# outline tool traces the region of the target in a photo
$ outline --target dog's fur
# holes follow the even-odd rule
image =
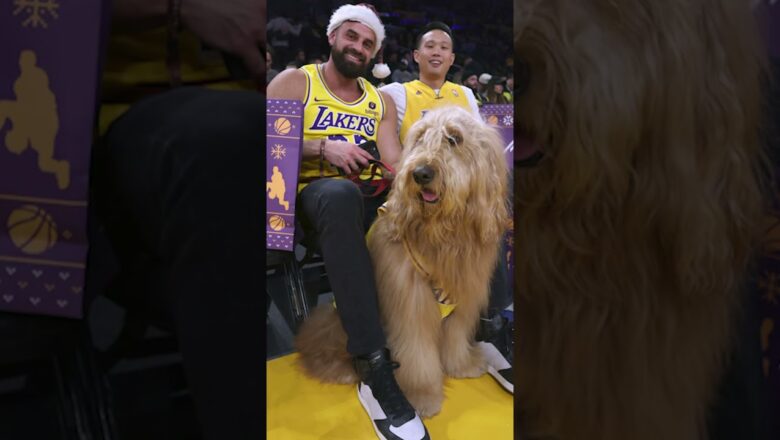
[[[736,317],[761,218],[764,157],[760,147],[759,128],[765,59],[747,2],[739,0],[515,0],[515,56],[530,67],[528,91],[516,98],[516,121],[522,137],[547,153],[536,167],[515,172],[517,250],[515,257],[517,343],[516,370],[521,431],[527,439],[596,440],[696,440],[705,438],[707,417],[733,343]]]
[[[429,417],[439,412],[442,404],[444,377],[476,377],[486,372],[486,364],[473,341],[480,314],[488,304],[489,282],[495,266],[500,242],[508,221],[508,172],[500,138],[495,130],[465,111],[453,106],[431,111],[411,128],[406,140],[401,165],[388,198],[387,212],[375,221],[368,243],[376,278],[380,312],[391,355],[400,365],[396,377],[403,392],[422,417]],[[307,373],[325,382],[352,383],[358,380],[346,350],[346,336],[333,305],[324,305],[315,310],[303,324],[296,338],[301,363]],[[434,285],[443,289],[458,307],[443,321],[432,290],[433,284],[415,268],[404,248],[404,239],[432,274]],[[420,165],[428,165],[435,171],[435,179],[424,187],[440,196],[437,203],[426,203],[421,197],[422,187],[414,181],[412,171]]]

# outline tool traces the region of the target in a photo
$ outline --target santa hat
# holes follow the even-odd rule
[[[329,35],[337,29],[342,24],[346,21],[355,21],[365,25],[371,29],[375,34],[377,40],[372,54],[372,58],[376,57],[385,39],[385,32],[384,27],[378,15],[373,8],[368,5],[361,4],[357,5],[351,5],[347,4],[340,7],[332,14],[327,30],[327,35]]]

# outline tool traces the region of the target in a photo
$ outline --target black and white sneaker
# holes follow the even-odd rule
[[[514,393],[512,364],[513,356],[513,322],[500,314],[497,314],[493,317],[488,319],[484,318],[480,320],[480,324],[477,336],[478,346],[482,352],[488,364],[488,373],[506,390],[511,393]]]
[[[354,361],[355,367],[361,380],[358,384],[357,390],[358,398],[371,419],[375,431],[381,440],[430,440],[430,437],[421,419],[401,391],[395,379],[393,371],[399,364],[391,361],[387,350],[383,349],[366,356],[356,357]]]

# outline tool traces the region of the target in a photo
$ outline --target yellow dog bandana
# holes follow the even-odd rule
[[[420,256],[416,255],[405,237],[402,242],[407,255],[414,266],[431,284],[432,292],[438,304],[442,318],[443,319],[450,315],[456,309],[457,304],[452,303],[447,294],[442,288],[435,287],[435,282],[432,277],[430,272],[426,270],[424,265]],[[384,204],[378,208],[378,215],[381,216],[387,212],[387,203]],[[373,224],[366,235],[367,241],[373,232]]]

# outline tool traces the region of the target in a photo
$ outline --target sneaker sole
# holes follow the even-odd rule
[[[488,373],[507,391],[512,394],[514,390],[513,384],[505,379],[492,365],[488,365]]]
[[[358,384],[356,388],[357,395],[360,402],[369,417],[372,427],[380,440],[388,440],[383,435],[377,428],[372,417],[368,406],[362,397],[360,391],[360,384]]]

